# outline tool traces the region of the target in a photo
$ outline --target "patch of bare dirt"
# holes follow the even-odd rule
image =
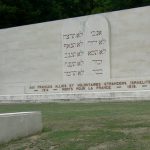
[[[120,140],[118,141],[112,142],[108,142],[102,143],[96,146],[91,147],[87,150],[108,150],[112,148],[116,148],[115,147],[117,148],[119,145],[119,147],[124,145],[127,143],[124,141]]]

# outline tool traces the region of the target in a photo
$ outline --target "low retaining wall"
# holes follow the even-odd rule
[[[10,141],[10,140],[19,138],[27,136],[41,132],[42,128],[42,120],[41,113],[39,112],[21,112],[17,113],[8,113],[0,114],[0,143],[2,143]]]

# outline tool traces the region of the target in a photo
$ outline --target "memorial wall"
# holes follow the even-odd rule
[[[0,30],[0,101],[3,102],[38,101],[42,102],[49,101],[53,101],[65,99],[72,99],[72,101],[82,99],[85,101],[88,99],[113,100],[150,100],[150,34],[150,6],[120,11],[93,15],[62,20],[17,27]]]

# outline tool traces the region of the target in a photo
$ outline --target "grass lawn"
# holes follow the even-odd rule
[[[86,104],[82,103],[78,104],[68,103],[59,104],[57,103],[35,104],[9,104],[11,105],[1,104],[0,107],[0,113],[22,111],[36,111],[34,110],[42,111],[42,113],[44,128],[42,133],[29,137],[12,141],[6,144],[0,145],[0,150],[150,150],[150,102],[112,102],[110,103],[103,102],[99,103],[92,103]]]

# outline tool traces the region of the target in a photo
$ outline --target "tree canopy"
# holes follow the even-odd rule
[[[67,18],[72,17],[80,16],[98,13],[113,11],[118,10],[131,8],[150,5],[150,0],[0,0],[0,28],[6,28],[16,26],[29,24],[41,22]]]

